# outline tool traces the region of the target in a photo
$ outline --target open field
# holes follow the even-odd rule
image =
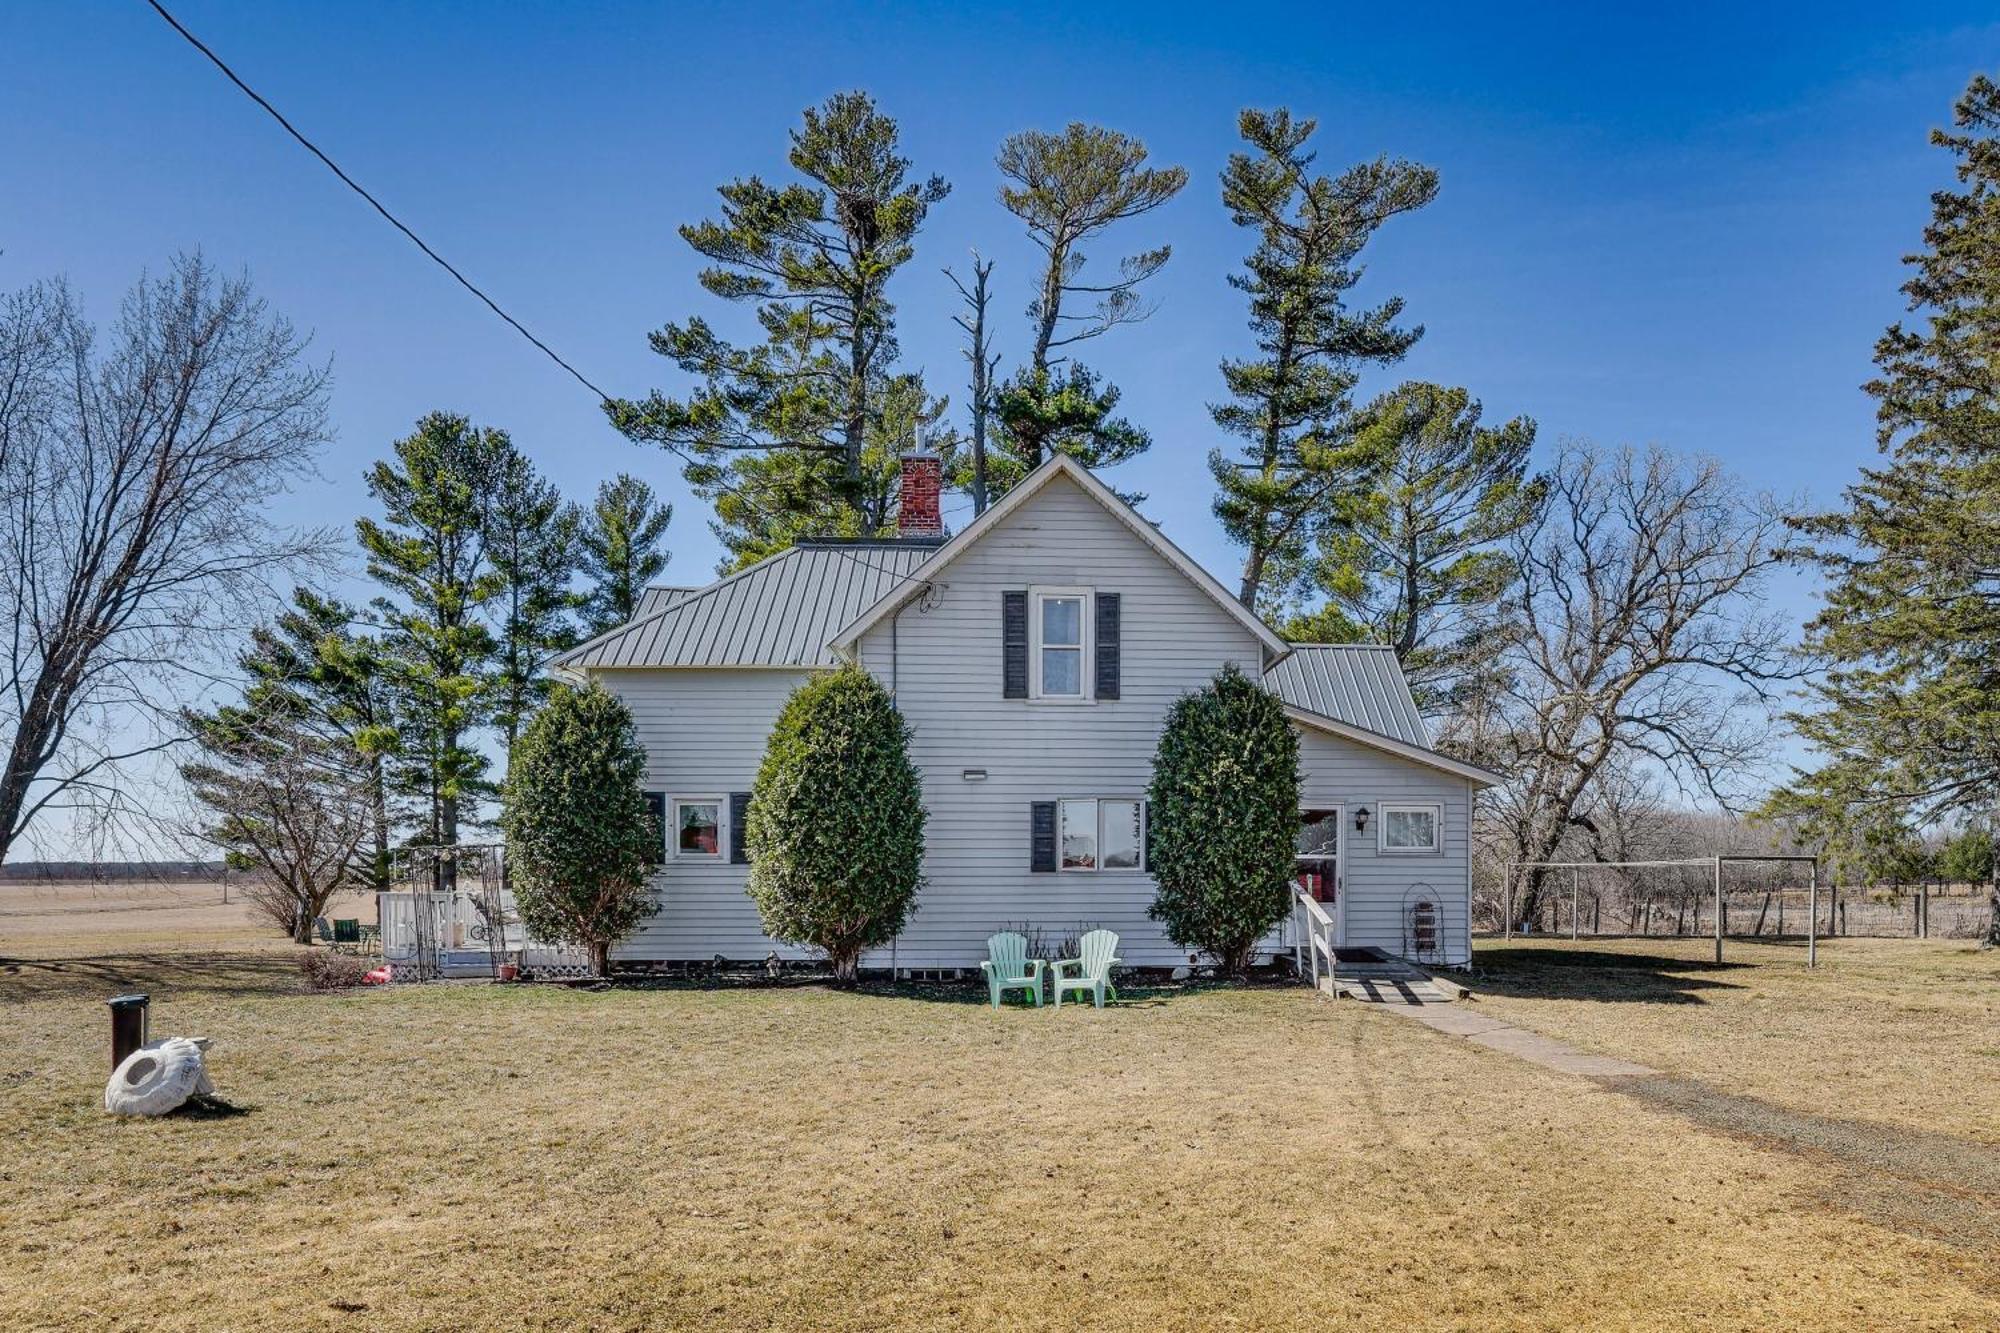
[[[961,991],[576,990],[449,985],[336,995],[297,994],[290,947],[246,934],[194,951],[138,945],[73,929],[1,944],[0,1107],[0,1328],[953,1327],[1863,1328],[1989,1329],[2000,1325],[2000,1152],[1993,1148],[2000,959],[1938,944],[1840,941],[1804,981],[1793,950],[1731,950],[1746,966],[1715,974],[1649,940],[1590,958],[1548,946],[1486,951],[1493,1013],[1668,1070],[1669,1078],[1601,1084],[1540,1070],[1360,1004],[1324,1002],[1297,988],[1149,992],[1111,1010],[989,1011]],[[105,1048],[104,997],[130,982],[155,992],[155,1032],[212,1034],[214,1078],[238,1115],[115,1124],[97,1110]]]
[[[0,879],[0,956],[50,947],[74,952],[88,947],[115,950],[186,950],[233,947],[261,948],[274,946],[272,926],[245,899],[241,882],[231,882],[226,897],[223,883],[211,881],[45,881]],[[373,893],[340,894],[329,906],[328,917],[352,917],[373,924],[377,913]]]

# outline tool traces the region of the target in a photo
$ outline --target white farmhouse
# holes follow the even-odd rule
[[[938,516],[939,460],[917,453],[903,459],[903,506],[896,540],[808,542],[702,588],[653,589],[636,619],[557,658],[561,674],[600,681],[629,705],[649,756],[648,787],[667,828],[666,858],[654,884],[661,909],[618,953],[628,961],[805,956],[766,938],[745,887],[744,816],[767,736],[787,695],[812,673],[855,659],[880,679],[911,724],[928,813],[925,887],[895,953],[901,968],[967,967],[985,956],[985,938],[1003,925],[1034,924],[1053,939],[1096,925],[1118,932],[1127,964],[1168,966],[1191,961],[1146,914],[1155,892],[1145,865],[1145,788],[1168,706],[1232,662],[1280,695],[1301,737],[1300,880],[1328,907],[1343,945],[1455,965],[1469,960],[1469,820],[1474,789],[1499,777],[1436,752],[1392,653],[1376,647],[1287,644],[1088,470],[1060,456],[1038,469],[963,531],[946,539]],[[1266,942],[1271,951],[1292,949],[1289,922]],[[863,966],[887,966],[887,949]]]

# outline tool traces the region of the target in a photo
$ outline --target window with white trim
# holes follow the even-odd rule
[[[1385,803],[1380,806],[1378,814],[1378,851],[1385,853],[1436,853],[1441,851],[1442,806],[1435,804],[1407,804]]]
[[[670,845],[676,857],[721,859],[724,850],[723,799],[719,797],[675,797],[671,802]]]
[[[1032,680],[1031,697],[1050,700],[1081,702],[1091,698],[1091,592],[1087,589],[1052,588],[1031,590],[1030,616]]]
[[[1059,869],[1066,872],[1144,870],[1146,801],[1130,798],[1075,798],[1058,801],[1057,829]]]

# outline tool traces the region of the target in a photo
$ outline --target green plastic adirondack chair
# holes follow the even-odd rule
[[[1080,958],[1054,961],[1051,965],[1055,1007],[1060,1008],[1064,990],[1087,992],[1093,996],[1096,1007],[1102,1008],[1107,994],[1114,1002],[1118,997],[1110,979],[1111,969],[1121,961],[1115,955],[1119,937],[1115,933],[1105,930],[1094,930],[1084,935],[1079,943]],[[1078,975],[1065,975],[1065,969],[1074,969]]]
[[[987,978],[991,1007],[999,1009],[1003,990],[1018,989],[1028,991],[1036,1007],[1043,1003],[1043,980],[1045,964],[1043,960],[1026,958],[1027,942],[1024,936],[1013,932],[1003,932],[990,937],[987,943],[990,958],[979,965]]]

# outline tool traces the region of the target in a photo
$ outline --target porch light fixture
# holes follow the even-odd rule
[[[986,770],[982,768],[970,768],[962,770],[961,779],[968,782],[981,782],[986,780],[988,775]]]
[[[1365,805],[1358,808],[1355,812],[1355,828],[1358,833],[1365,833],[1371,812]]]

